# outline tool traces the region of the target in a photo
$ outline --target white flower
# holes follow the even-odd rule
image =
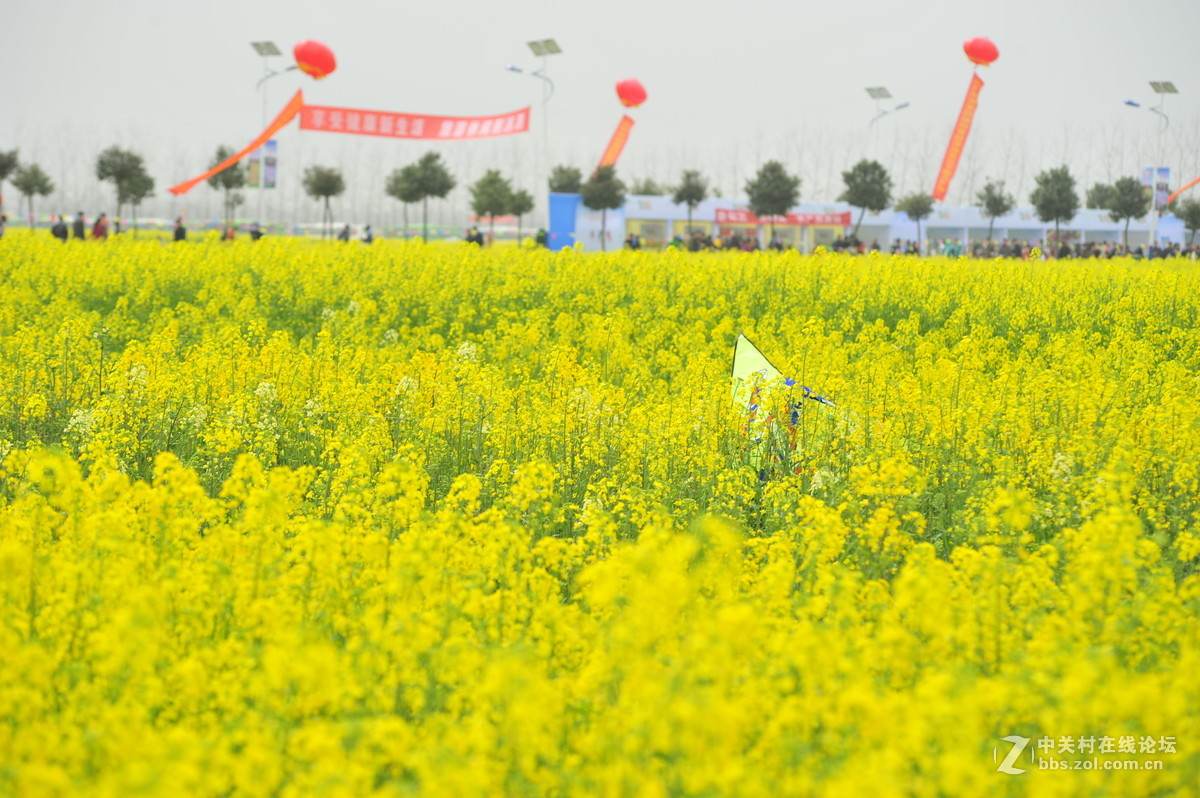
[[[272,402],[277,398],[277,393],[274,385],[268,381],[264,381],[259,384],[255,390],[255,396],[267,402]]]
[[[1056,452],[1050,468],[1050,475],[1055,479],[1062,480],[1070,477],[1073,471],[1074,465],[1074,459],[1071,455],[1060,452]]]
[[[353,315],[357,314],[361,310],[361,306],[359,302],[355,300],[350,300],[347,306],[347,310],[348,314]]]
[[[324,320],[330,320],[336,317],[336,311],[330,308],[326,308],[321,311],[321,318]]]
[[[394,329],[389,329],[384,331],[382,337],[384,342],[390,344],[394,344],[398,342],[399,338],[399,333]]]
[[[66,426],[66,432],[75,434],[85,437],[90,435],[95,423],[95,411],[85,409],[81,409],[74,412]]]
[[[207,409],[203,405],[199,405],[192,408],[185,420],[186,425],[195,432],[203,428],[207,421],[208,415]]]
[[[473,362],[477,359],[478,349],[475,343],[468,341],[464,341],[458,348],[457,353],[457,359],[461,362]]]

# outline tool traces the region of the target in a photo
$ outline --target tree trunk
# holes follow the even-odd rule
[[[428,244],[428,197],[423,198],[423,199],[423,238],[422,236],[423,243]]]
[[[494,213],[489,216],[489,238],[488,245],[493,245],[495,240],[494,235],[494,219],[495,215]]]
[[[136,241],[137,235],[137,210],[138,204],[133,202],[131,206],[132,212],[132,221],[133,237]]]
[[[602,218],[601,239],[602,251],[606,251],[606,209],[602,209]]]
[[[768,243],[768,249],[774,244],[775,238],[775,228],[773,219],[773,215],[770,225],[771,239]]]
[[[1128,229],[1131,217],[1126,217],[1126,221],[1123,238],[1125,248],[1128,249]]]
[[[851,237],[855,240],[857,240],[857,235],[863,219],[865,215],[866,208],[865,206],[860,209],[860,214]]]
[[[991,243],[992,237],[995,217],[991,216],[989,219],[989,224],[988,239]]]
[[[922,253],[923,247],[923,241],[921,231],[921,221],[918,217],[917,221],[918,235],[917,243],[918,255],[919,257]]]
[[[517,243],[519,247],[522,241],[522,224],[523,214],[518,214]]]
[[[408,204],[406,201],[403,205],[403,221],[404,227],[403,236],[404,240],[408,241],[408,231],[409,225],[408,210]]]
[[[685,231],[687,238],[691,239],[692,231],[692,217],[693,209],[690,203],[687,206],[688,211],[687,214],[687,230]]]

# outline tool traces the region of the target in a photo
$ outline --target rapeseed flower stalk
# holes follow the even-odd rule
[[[1189,262],[1052,263],[838,256],[549,253],[535,248],[483,251],[378,241],[371,249],[290,241],[66,244],[10,234],[0,247],[0,612],[0,795],[762,795],[1189,794],[1200,780],[1200,693],[1188,688],[1200,666],[1200,402],[1200,276]],[[764,482],[746,464],[728,387],[730,347],[743,330],[780,365],[839,403],[800,413],[790,471]],[[1134,740],[1128,760],[1164,762],[1161,770],[997,773],[996,747],[1009,735],[1052,740],[1043,760],[1085,762],[1084,738]]]

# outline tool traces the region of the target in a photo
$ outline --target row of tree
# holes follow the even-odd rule
[[[687,207],[689,229],[695,208],[710,196],[709,182],[697,170],[685,170],[675,188],[643,179],[628,190],[611,166],[598,169],[586,181],[580,169],[562,164],[553,169],[548,180],[551,192],[581,193],[585,206],[602,212],[602,242],[605,234],[607,210],[621,208],[628,193],[670,195],[675,203]],[[403,203],[405,230],[408,226],[408,205],[421,202],[424,236],[428,234],[428,200],[445,198],[458,183],[436,152],[428,152],[415,162],[392,171],[385,184],[385,193]],[[154,181],[147,172],[141,156],[114,146],[99,154],[94,168],[98,180],[112,182],[116,193],[118,217],[127,204],[132,210],[135,230],[138,205],[153,195]],[[842,174],[846,190],[837,198],[860,210],[852,235],[856,238],[866,212],[879,213],[893,206],[892,179],[884,166],[877,161],[864,159]],[[770,218],[783,215],[800,201],[800,177],[789,174],[781,162],[768,160],[745,185],[749,208],[757,215]],[[497,170],[490,170],[470,187],[472,208],[477,216],[490,218],[494,234],[495,216],[516,215],[519,235],[522,217],[535,207],[530,192],[518,189]],[[1066,165],[1039,173],[1030,199],[1040,220],[1054,223],[1057,237],[1061,223],[1070,221],[1080,209],[1080,199]],[[1115,221],[1125,221],[1125,244],[1128,240],[1129,222],[1150,212],[1151,190],[1130,176],[1108,184],[1095,184],[1086,194],[1087,207],[1105,209]],[[23,197],[32,216],[35,197],[51,195],[55,184],[37,163],[22,164],[16,150],[0,153],[0,189],[7,180]],[[305,170],[302,183],[306,194],[323,204],[323,235],[332,235],[331,200],[345,192],[346,184],[340,169],[313,165]],[[227,226],[244,198],[239,190],[247,185],[247,172],[243,164],[236,164],[211,177],[208,184],[224,193],[223,206]],[[1003,181],[990,180],[976,196],[980,208],[989,221],[989,239],[996,219],[1009,213],[1016,203],[1005,190]],[[895,207],[919,224],[933,212],[933,198],[920,192],[896,199]],[[1200,227],[1200,201],[1192,199],[1167,208],[1181,217],[1193,237]],[[213,156],[210,167],[226,160],[234,151],[222,145]]]
[[[921,222],[933,213],[934,199],[921,191],[896,200],[893,206],[892,180],[885,167],[877,161],[864,159],[842,174],[846,190],[837,198],[860,210],[852,235],[856,238],[866,212],[879,213],[891,206],[918,224],[919,239]],[[801,178],[789,174],[779,161],[767,161],[745,185],[750,210],[757,215],[770,218],[784,215],[799,202]],[[623,206],[626,189],[611,167],[598,170],[586,183],[580,171],[568,166],[557,166],[550,175],[550,191],[580,193],[585,206],[602,212],[602,241],[605,223],[604,211]],[[1065,165],[1039,173],[1030,199],[1040,220],[1054,223],[1057,239],[1061,224],[1072,220],[1081,206],[1075,182]],[[1125,222],[1124,238],[1127,246],[1129,222],[1150,212],[1152,191],[1133,177],[1125,177],[1111,185],[1097,184],[1087,193],[1088,208],[1106,209],[1113,220]],[[671,195],[674,203],[687,206],[689,228],[694,208],[708,197],[708,182],[694,170],[683,171],[678,187],[661,186],[649,180],[634,184],[632,194]],[[976,197],[978,206],[989,221],[988,238],[992,237],[995,219],[1009,214],[1016,202],[1001,180],[989,180]],[[1181,217],[1193,238],[1200,227],[1200,201],[1192,199],[1166,208]],[[776,237],[772,222],[771,237]]]
[[[154,180],[147,172],[142,157],[132,152],[113,146],[102,152],[97,158],[95,166],[95,175],[101,182],[112,182],[116,193],[118,217],[126,205],[131,206],[134,226],[136,232],[137,209],[144,200],[153,196]],[[9,181],[25,200],[30,215],[34,215],[34,198],[49,196],[54,190],[54,183],[37,163],[21,164],[17,149],[0,153],[0,193],[5,181]]]
[[[428,152],[415,162],[392,171],[385,183],[385,193],[404,204],[404,230],[408,230],[408,208],[410,204],[422,203],[423,238],[428,236],[428,200],[445,198],[457,183],[436,152]],[[514,189],[510,181],[495,170],[490,170],[471,187],[472,207],[477,216],[489,217],[493,235],[495,216],[510,214],[518,217],[518,236],[521,218],[534,208],[534,199],[528,191]],[[323,237],[331,235],[333,217],[331,201],[345,192],[346,184],[341,171],[333,167],[312,166],[305,169],[302,182],[305,193],[322,204],[322,225]],[[227,225],[234,209],[244,200],[238,192],[246,183],[245,170],[238,164],[210,177],[209,184],[225,192],[224,205]],[[229,157],[230,151],[222,146],[214,155],[212,166]]]

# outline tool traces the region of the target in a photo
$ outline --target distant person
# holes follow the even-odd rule
[[[182,217],[176,217],[173,238],[174,242],[184,242],[187,238],[187,230],[183,223]]]
[[[113,236],[121,234],[121,221],[119,217],[113,220]]]
[[[542,247],[547,247],[548,237],[547,231],[543,228],[539,228],[535,235],[535,245]]]
[[[52,235],[64,243],[68,240],[68,227],[63,216],[59,214],[55,223],[52,227],[51,230]]]
[[[369,224],[365,227],[362,238],[362,243],[368,245],[373,243],[373,234],[371,226]]]
[[[73,223],[73,237],[78,240],[86,240],[86,225],[84,213],[83,211],[79,211]]]
[[[108,235],[108,223],[106,213],[101,213],[94,224],[92,230],[92,239],[98,241],[102,241],[106,239]]]
[[[7,215],[0,213],[0,238],[3,238],[7,228]]]
[[[249,233],[251,240],[256,242],[262,238],[264,234],[260,226],[257,222],[254,222],[251,227]]]
[[[346,224],[341,231],[337,234],[337,240],[343,242],[349,242],[351,234],[351,229],[349,224]]]

